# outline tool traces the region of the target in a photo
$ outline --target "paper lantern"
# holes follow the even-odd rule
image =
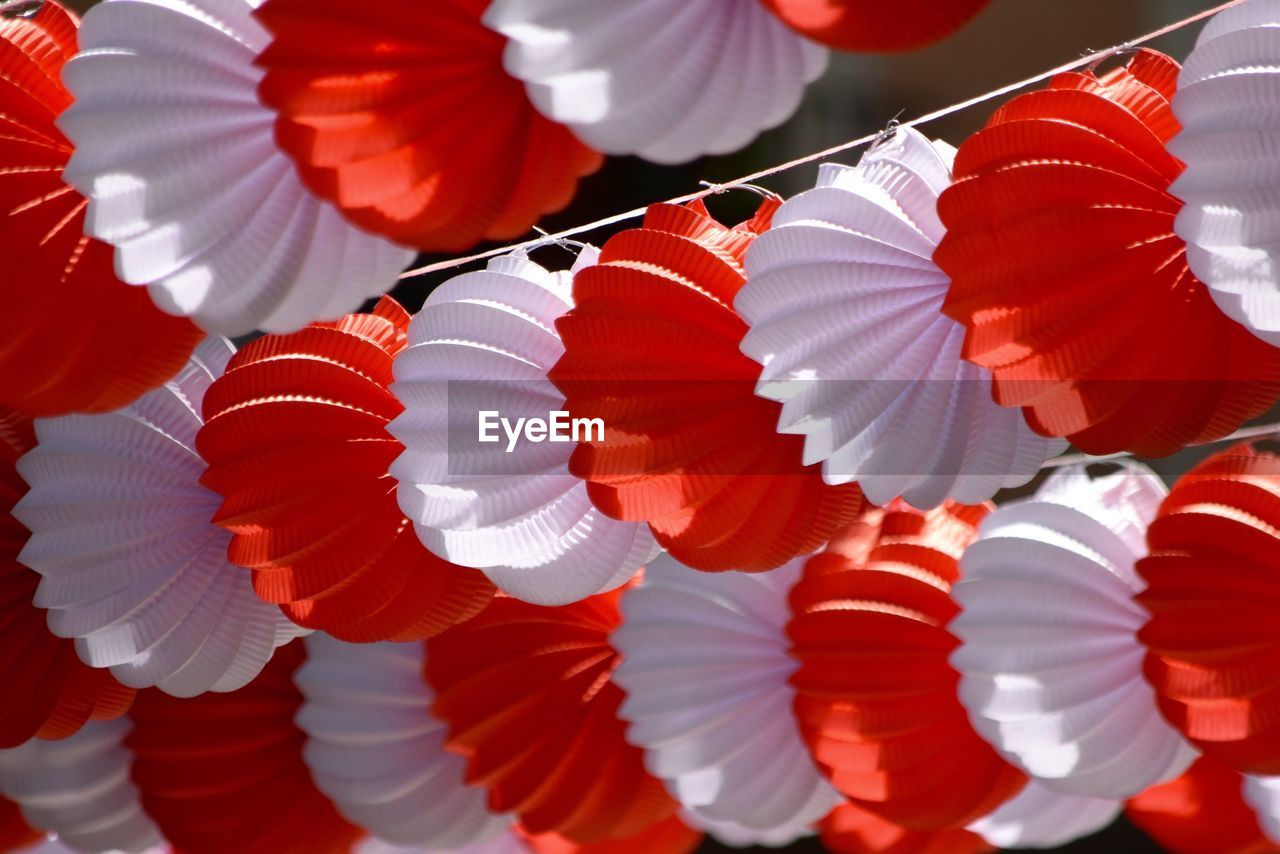
[[[305,699],[295,721],[308,736],[303,756],[317,787],[329,797],[346,819],[390,843],[434,850],[450,850],[493,839],[510,827],[511,818],[492,814],[487,807],[485,790],[464,785],[465,759],[444,750],[444,725],[429,713],[433,696],[423,679],[424,649],[422,643],[386,643],[355,646],[318,634],[306,639],[307,659],[294,678]]]
[[[402,447],[386,432],[386,424],[404,409],[389,390],[393,359],[405,346],[410,316],[388,296],[370,314],[352,314],[335,323],[314,325],[292,335],[257,338],[233,357],[225,375],[215,382],[204,399],[205,423],[197,437],[196,447],[209,466],[201,481],[224,498],[215,520],[232,533],[230,560],[254,569],[254,588],[264,601],[278,603],[293,622],[351,641],[410,640],[432,635],[480,611],[492,596],[494,587],[479,573],[441,561],[423,548],[396,503],[396,483],[387,469]]]
[[[116,247],[116,268],[122,280],[147,287],[155,303],[167,313],[191,317],[200,327],[215,334],[238,335],[254,330],[293,331],[316,319],[332,319],[357,308],[366,297],[389,290],[414,253],[348,225],[336,210],[305,190],[294,167],[273,141],[274,114],[259,102],[255,91],[263,74],[253,60],[271,38],[251,14],[262,0],[105,0],[87,13],[80,37],[82,52],[67,65],[64,77],[76,99],[59,124],[77,146],[66,173],[67,181],[89,198],[88,232]]]
[[[792,617],[787,629],[799,667],[791,679],[797,693],[794,706],[802,735],[837,789],[855,804],[909,830],[937,830],[964,825],[991,812],[1023,787],[1026,778],[1004,760],[974,731],[956,694],[959,676],[946,659],[959,643],[947,626],[959,610],[949,591],[960,578],[959,554],[974,539],[987,507],[949,504],[925,513],[896,500],[805,563],[804,575],[789,594]]]
[[[1167,191],[1183,166],[1164,146],[1179,127],[1169,106],[1179,66],[1163,54],[1141,49],[1126,65],[1097,78],[1091,71],[1058,74],[1047,89],[1020,96],[1000,109],[986,127],[962,145],[955,164],[956,183],[939,198],[939,213],[948,230],[933,258],[953,280],[943,310],[967,327],[965,357],[993,371],[995,399],[1004,406],[1022,406],[1033,429],[1047,435],[1065,436],[1086,452],[1101,454],[1125,450],[1148,456],[1166,455],[1188,444],[1219,438],[1268,408],[1280,393],[1280,354],[1218,311],[1207,291],[1186,266],[1185,245],[1172,228],[1181,204]]]
[[[743,835],[763,837],[773,844],[785,844],[803,835],[842,800],[816,768],[797,728],[791,709],[794,693],[787,680],[797,665],[788,655],[786,594],[799,577],[803,561],[795,560],[768,574],[698,573],[663,555],[646,568],[642,585],[623,596],[623,624],[614,632],[613,643],[623,657],[614,678],[627,695],[620,714],[629,723],[628,740],[646,749],[646,765],[693,815],[734,825]]]
[[[46,612],[34,603],[40,576],[17,560],[29,533],[12,515],[13,507],[28,488],[16,469],[17,458],[34,444],[31,421],[23,416],[0,412],[0,556],[0,676],[7,701],[0,704],[0,748],[14,747],[34,737],[53,739],[69,737],[88,721],[117,718],[124,713],[132,702],[134,691],[118,683],[110,673],[88,667],[77,657],[74,642],[54,635],[46,624]]]
[[[1149,555],[1136,566],[1148,587],[1137,599],[1151,614],[1138,636],[1148,649],[1143,672],[1155,688],[1162,714],[1201,750],[1245,773],[1280,775],[1280,641],[1274,631],[1280,602],[1280,457],[1241,444],[1208,458],[1176,483],[1148,532]]]
[[[573,197],[579,177],[597,170],[602,157],[578,141],[568,129],[537,114],[521,83],[502,70],[503,38],[480,21],[489,0],[383,0],[352,18],[350,5],[340,0],[265,0],[257,16],[275,37],[257,61],[267,71],[259,91],[263,101],[277,110],[276,139],[294,159],[305,183],[321,196],[332,201],[357,225],[427,251],[461,251],[484,239],[509,240],[523,236],[542,215],[562,209]]]
[[[633,854],[637,852],[654,852],[658,854],[692,854],[699,846],[703,838],[703,834],[689,826],[678,814],[644,828],[638,833],[624,838],[585,845],[573,842],[557,834],[527,835],[517,827],[517,831],[524,841],[526,851],[530,854]],[[494,854],[486,849],[482,854]]]
[[[995,848],[1056,848],[1090,835],[1110,825],[1122,811],[1122,801],[1061,794],[1032,779],[1021,792],[992,813],[967,826]]]
[[[205,465],[194,448],[201,402],[212,381],[222,374],[234,349],[223,339],[211,338],[202,343],[179,376],[132,405],[112,413],[41,420],[36,423],[38,446],[19,460],[18,471],[31,487],[12,512],[32,533],[18,558],[41,575],[35,602],[48,610],[49,629],[59,637],[74,638],[81,658],[94,667],[108,668],[122,684],[135,688],[155,686],[178,697],[209,691],[234,691],[249,682],[270,658],[273,648],[297,631],[274,607],[255,597],[248,574],[228,562],[226,553],[230,535],[212,523],[219,497],[199,484]]]
[[[744,848],[761,847],[780,848],[788,846],[802,839],[812,837],[816,832],[816,826],[800,826],[792,824],[780,825],[771,828],[761,829],[737,822],[712,820],[703,812],[696,812],[684,807],[680,813],[689,825],[696,827],[720,845],[732,848]]]
[[[901,494],[916,507],[935,507],[948,497],[968,504],[987,500],[1001,488],[1021,485],[1034,476],[1045,459],[1066,444],[1034,435],[1019,412],[998,406],[991,399],[991,379],[988,371],[961,359],[964,328],[940,312],[950,282],[931,259],[944,230],[935,213],[938,194],[949,185],[954,149],[906,128],[873,147],[856,168],[823,164],[816,188],[786,201],[773,218],[773,227],[754,242],[746,255],[747,283],[737,295],[734,306],[750,326],[741,350],[764,367],[756,393],[784,404],[778,430],[805,436],[805,464],[822,463],[826,482],[839,485],[856,479],[871,501],[883,505]]]
[[[621,232],[606,243],[598,265],[579,271],[573,282],[574,308],[556,323],[566,349],[549,375],[567,399],[567,410],[575,417],[602,419],[605,434],[579,442],[569,469],[588,481],[588,492],[595,506],[616,519],[649,522],[657,539],[679,562],[701,570],[769,570],[820,547],[841,524],[851,519],[862,505],[861,491],[854,485],[831,487],[822,482],[817,469],[802,465],[802,438],[777,434],[778,405],[753,395],[760,368],[737,349],[748,327],[730,306],[745,282],[743,254],[755,236],[766,229],[779,200],[770,197],[752,219],[731,230],[713,220],[700,200],[684,207],[660,203],[649,208],[642,227]]]
[[[891,4],[874,0],[763,0],[784,22],[801,33],[820,42],[842,50],[857,51],[902,51],[915,49],[942,39],[961,27],[985,8],[989,0],[900,0]]]
[[[974,832],[958,827],[929,831],[910,830],[894,824],[851,803],[845,803],[833,811],[821,824],[821,838],[824,848],[833,854],[985,854],[995,849]]]
[[[127,720],[93,721],[74,735],[62,741],[32,740],[15,749],[0,751],[0,792],[20,805],[30,823],[58,836],[58,840],[81,851],[142,851],[161,843],[159,831],[142,810],[137,791],[129,776],[132,757],[122,744],[130,727]]]
[[[580,0],[538,5],[519,0],[494,0],[485,13],[484,23],[509,39],[503,56],[507,72],[525,83],[529,98],[545,117],[569,127],[582,142],[610,154],[635,154],[658,163],[681,163],[709,154],[726,154],[747,146],[760,132],[783,124],[798,108],[806,86],[825,71],[827,55],[823,49],[792,32],[759,3],[721,0],[688,3],[683,0],[647,0],[603,9],[595,0]]]
[[[1031,498],[1001,506],[982,523],[978,540],[967,548],[962,559],[964,578],[952,593],[962,609],[950,629],[963,642],[950,659],[961,674],[960,695],[975,728],[1008,759],[1050,789],[1070,795],[1123,799],[1183,772],[1196,754],[1160,715],[1151,686],[1142,677],[1143,648],[1136,636],[1148,615],[1131,597],[1145,586],[1134,565],[1146,553],[1145,534],[1167,490],[1156,474],[1142,465],[1129,462],[1117,471],[1094,478],[1082,465],[1056,471]]]
[[[18,851],[40,841],[44,834],[30,827],[23,816],[17,804],[0,797],[0,850],[9,851]]]
[[[113,275],[110,247],[85,237],[85,200],[63,181],[63,172],[73,148],[54,123],[72,99],[58,78],[66,62],[77,51],[77,19],[56,2],[47,2],[25,15],[11,11],[0,14],[0,212],[0,244],[5,247],[8,286],[0,333],[0,404],[34,415],[56,415],[79,411],[108,411],[127,404],[177,373],[200,339],[200,331],[184,320],[171,318],[156,309],[144,293],[125,286]]]
[[[1269,344],[1280,347],[1280,246],[1274,238],[1280,225],[1280,204],[1277,200],[1280,172],[1273,165],[1280,157],[1276,141],[1280,117],[1274,106],[1280,78],[1280,4],[1272,0],[1251,0],[1222,11],[1206,25],[1179,78],[1173,109],[1183,130],[1169,142],[1169,150],[1187,165],[1169,191],[1185,203],[1175,222],[1175,230],[1187,243],[1187,261],[1222,311]]]
[[[625,742],[625,723],[617,714],[624,692],[611,678],[619,655],[609,643],[609,634],[618,626],[620,589],[552,609],[498,596],[480,615],[428,641],[425,673],[434,697],[433,712],[448,725],[446,749],[467,757],[467,782],[488,788],[490,810],[515,813],[525,830],[534,835],[553,832],[582,845],[628,837],[674,814],[677,806],[657,779],[644,770],[642,750]]]
[[[1271,841],[1280,840],[1280,776],[1265,776],[1245,775],[1242,790],[1242,796],[1248,806],[1254,811],[1256,820],[1263,834]]]
[[[134,755],[132,778],[140,791],[144,807],[175,849],[196,854],[232,851],[257,852],[300,851],[346,853],[364,833],[343,819],[312,781],[303,758],[305,735],[293,721],[304,698],[291,679],[307,656],[301,642],[283,646],[269,664],[247,686],[232,694],[209,694],[183,701],[155,691],[141,692],[130,714],[135,727],[124,742]]]
[[[400,484],[397,496],[404,514],[414,521],[420,539],[433,553],[460,565],[478,568],[508,594],[538,604],[565,604],[624,583],[658,551],[646,526],[607,519],[592,503],[586,485],[568,472],[574,430],[564,430],[565,442],[512,441],[496,424],[496,418],[548,420],[552,412],[564,412],[564,398],[545,376],[564,349],[553,324],[571,307],[571,273],[552,273],[520,254],[493,259],[485,270],[453,277],[433,292],[410,326],[408,347],[396,357],[394,392],[406,410],[387,427],[405,449],[390,467]],[[491,420],[493,443],[479,442],[478,424],[485,412]],[[579,257],[575,271],[591,265],[598,254],[588,247]]]
[[[1264,836],[1253,811],[1241,796],[1242,777],[1226,765],[1208,756],[1202,756],[1180,777],[1149,789],[1130,800],[1126,809],[1128,819],[1147,834],[1163,849],[1171,854],[1271,854],[1279,848]]]

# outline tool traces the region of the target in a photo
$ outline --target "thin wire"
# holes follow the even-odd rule
[[[1059,74],[1092,65],[1199,22],[1243,1],[1231,0],[1124,43],[1091,53],[1031,77],[902,123],[897,127],[917,127],[1050,79]],[[400,276],[401,280],[450,269],[523,249],[531,249],[552,240],[578,236],[644,216],[647,205],[553,234],[463,257],[435,263],[407,271]],[[883,130],[869,134],[736,179],[665,201],[669,204],[685,204],[740,185],[754,182],[873,142],[882,136]]]
[[[1075,465],[1084,465],[1135,458],[1135,455],[1127,452],[1119,452],[1112,454],[1097,456],[1082,453],[1068,454],[1049,459],[1040,467],[1044,469],[1053,469]],[[1187,450],[1198,447],[1210,447],[1221,444],[1249,439],[1269,437],[1280,434],[1280,423],[1275,423],[1242,428],[1227,436],[1198,445],[1188,446]]]

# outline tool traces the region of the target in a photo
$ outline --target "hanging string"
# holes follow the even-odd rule
[[[1132,51],[1139,46],[1201,21],[1243,1],[1230,0],[1124,43],[1091,53],[1031,77],[901,123],[896,127],[917,127],[1048,80],[1060,74],[1081,68],[1095,66],[1106,59]],[[642,217],[648,205],[552,234],[459,258],[438,262],[407,271],[400,276],[402,280],[451,269],[519,250],[528,250],[552,241],[573,237]],[[742,185],[751,183],[873,142],[882,137],[885,131],[878,131],[808,155],[685,195],[665,200],[666,204],[684,204]]]

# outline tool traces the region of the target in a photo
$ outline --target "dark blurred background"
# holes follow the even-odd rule
[[[989,8],[964,30],[942,43],[918,52],[888,56],[833,53],[826,76],[810,87],[798,113],[784,126],[766,134],[738,154],[701,160],[679,167],[661,167],[633,158],[611,158],[600,172],[584,181],[571,207],[541,223],[549,232],[698,190],[700,181],[724,182],[878,130],[896,115],[912,118],[1025,78],[1095,50],[1119,44],[1218,4],[1218,0],[993,0]],[[1069,852],[1155,852],[1161,850],[1121,818],[1111,828],[1058,850]],[[1000,101],[993,101],[931,123],[922,130],[956,145],[983,125]],[[429,292],[449,275],[441,272],[404,282],[392,293],[411,310],[417,310]],[[759,182],[787,197],[812,185],[817,166],[811,164]],[[729,193],[708,203],[725,222],[746,218],[757,199],[745,193]],[[1184,60],[1201,25],[1195,24],[1149,45]],[[1212,449],[1193,449],[1163,460],[1149,462],[1170,481]],[[823,850],[815,839],[790,846],[786,851],[815,852]],[[569,255],[546,254],[545,261],[568,266]],[[63,0],[83,12],[96,0]],[[586,237],[599,246],[611,233],[605,230]],[[710,841],[701,850],[705,852],[731,851]],[[858,150],[834,159],[854,164]],[[423,256],[422,264],[447,259]],[[1032,490],[1035,484],[1009,496]]]

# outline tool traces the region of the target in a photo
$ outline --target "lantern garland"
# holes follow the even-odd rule
[[[205,423],[196,437],[196,447],[208,465],[201,482],[224,497],[214,521],[234,534],[228,549],[231,560],[254,569],[254,588],[264,601],[279,604],[291,621],[351,641],[406,640],[428,637],[479,612],[493,595],[493,588],[480,574],[442,561],[423,548],[396,503],[396,483],[387,470],[400,448],[385,428],[404,408],[389,391],[393,358],[406,346],[409,317],[397,303],[385,296],[371,313],[350,315],[335,323],[314,325],[292,335],[261,337],[236,354],[203,399]]]
[[[992,403],[989,373],[960,359],[964,329],[940,313],[949,282],[930,257],[944,231],[936,212],[937,195],[949,185],[953,150],[908,128],[875,144],[856,168],[824,165],[816,188],[787,201],[774,216],[772,227],[753,243],[746,256],[747,282],[733,303],[750,327],[741,350],[762,365],[757,394],[783,403],[779,430],[805,435],[805,463],[822,462],[825,480],[836,485],[856,480],[874,503],[885,504],[900,494],[917,507],[935,507],[948,497],[970,503],[988,500],[1000,489],[1029,481],[1046,458],[1066,445],[1032,434],[1019,412]]]
[[[1176,61],[1144,48],[1125,65],[1098,77],[1091,72],[1062,73],[1044,90],[1020,96],[998,110],[986,127],[959,147],[953,184],[939,199],[938,212],[947,230],[933,258],[953,281],[942,310],[966,326],[965,357],[993,371],[995,399],[1004,406],[1022,406],[1033,429],[1042,434],[1064,436],[1086,452],[1101,454],[1127,450],[1150,456],[1166,455],[1188,444],[1222,438],[1248,419],[1263,413],[1280,394],[1280,354],[1221,313],[1187,267],[1184,243],[1173,231],[1180,205],[1168,189],[1183,167],[1164,145],[1178,129],[1170,104],[1179,70]]]
[[[737,349],[748,329],[731,305],[745,282],[742,256],[755,237],[767,228],[779,200],[770,197],[753,218],[732,229],[715,221],[700,201],[685,207],[666,204],[649,207],[641,228],[621,232],[604,244],[598,264],[579,271],[573,282],[574,307],[555,323],[565,351],[550,373],[574,418],[601,419],[608,435],[583,439],[574,451],[569,470],[587,480],[591,501],[610,517],[648,523],[659,543],[684,565],[703,570],[768,570],[815,550],[858,511],[864,499],[856,485],[830,487],[802,462],[802,440],[774,433],[778,407],[752,394],[759,369]]]
[[[108,668],[122,684],[135,688],[156,686],[173,695],[187,697],[207,691],[235,691],[251,681],[279,646],[299,631],[272,606],[258,600],[246,574],[227,562],[229,535],[213,524],[218,498],[199,483],[206,465],[194,448],[203,395],[225,369],[234,349],[224,339],[210,338],[199,347],[178,377],[129,406],[114,413],[41,420],[36,423],[37,446],[18,461],[18,471],[31,487],[12,512],[32,533],[18,558],[41,575],[35,601],[49,610],[49,628],[61,637],[76,638],[79,655],[91,666]]]
[[[0,16],[0,213],[0,241],[8,261],[6,274],[15,286],[7,289],[5,310],[0,317],[0,404],[34,415],[58,415],[81,411],[109,411],[125,405],[176,374],[201,338],[198,330],[185,320],[171,318],[154,308],[144,292],[126,287],[112,273],[111,248],[86,236],[86,199],[65,183],[63,172],[74,149],[56,125],[73,99],[59,79],[65,64],[77,52],[77,19],[56,3],[44,3],[32,16]]]
[[[744,147],[761,131],[783,123],[798,108],[805,86],[817,78],[826,67],[826,52],[789,30],[760,3],[719,0],[691,4],[678,0],[641,0],[604,9],[594,0],[533,4],[520,0],[494,0],[485,12],[485,23],[508,38],[504,56],[506,71],[524,82],[531,101],[545,117],[568,126],[581,141],[609,154],[636,154],[658,163],[681,163],[705,154],[724,154]]]
[[[1152,690],[1141,676],[1142,647],[1136,635],[1148,616],[1132,597],[1144,588],[1134,564],[1145,552],[1145,534],[1166,491],[1152,471],[1132,463],[1111,474],[1093,479],[1083,467],[1066,467],[1054,473],[1031,498],[1001,506],[983,522],[978,538],[963,554],[964,577],[953,594],[962,609],[950,628],[963,643],[950,660],[961,673],[960,696],[976,729],[1005,756],[1050,789],[1073,795],[1123,799],[1183,772],[1195,755],[1176,730],[1161,720]]]
[[[146,286],[164,312],[192,317],[201,328],[217,334],[238,335],[260,328],[271,331],[293,331],[316,319],[331,319],[356,308],[364,298],[388,290],[413,253],[354,228],[302,186],[296,170],[272,139],[273,113],[259,102],[256,90],[263,73],[253,63],[271,39],[252,14],[262,0],[203,0],[198,6],[179,0],[105,0],[87,14],[81,33],[81,53],[66,66],[65,79],[76,100],[59,122],[77,146],[66,179],[91,199],[87,226],[94,236],[115,246],[117,271],[129,283]]]

